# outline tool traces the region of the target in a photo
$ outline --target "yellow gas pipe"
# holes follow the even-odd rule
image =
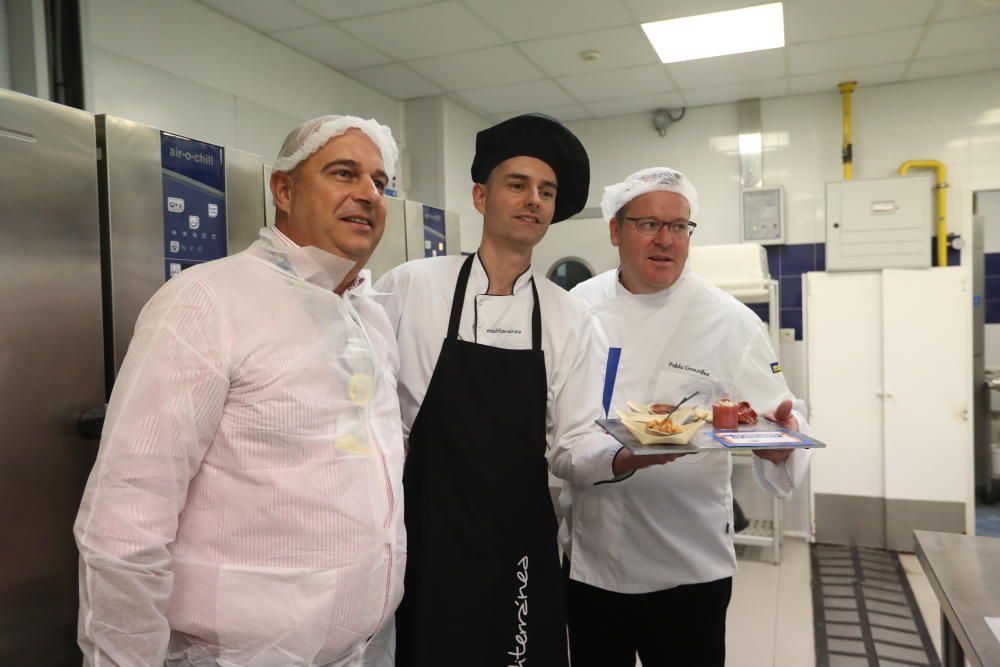
[[[936,177],[937,207],[937,266],[947,266],[947,236],[946,213],[946,190],[948,186],[946,179],[946,167],[942,162],[935,160],[911,160],[903,163],[899,168],[898,173],[903,176],[911,169],[935,169]]]
[[[852,123],[851,112],[851,95],[857,84],[854,80],[837,84],[842,95],[843,109],[843,133],[842,156],[844,175],[844,180],[850,180],[852,176],[852,161],[853,157],[852,140],[852,132],[851,127]]]

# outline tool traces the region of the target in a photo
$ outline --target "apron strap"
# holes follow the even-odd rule
[[[532,314],[532,349],[535,351],[541,351],[542,329],[541,318],[538,293],[535,284],[534,278],[532,276],[531,283],[534,302]]]
[[[447,337],[450,339],[457,340],[463,306],[467,285],[471,271],[472,264],[475,258],[475,254],[470,254],[462,265],[458,277],[453,297]]]
[[[457,340],[465,296],[473,262],[476,255],[471,253],[463,263],[459,272],[453,297],[447,338]],[[541,318],[538,293],[533,276],[531,282],[533,297],[532,326],[532,349],[536,351],[541,350],[542,332]]]

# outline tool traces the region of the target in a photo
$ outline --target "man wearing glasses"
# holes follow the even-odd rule
[[[560,500],[566,515],[559,535],[567,558],[567,601],[572,665],[576,666],[633,667],[637,654],[644,665],[725,665],[725,621],[736,565],[733,543],[733,511],[730,457],[724,454],[636,456],[623,447],[614,458],[615,481],[596,485],[567,484]],[[765,417],[787,428],[803,430],[805,406],[790,393],[761,320],[744,305],[691,272],[686,263],[697,214],[697,193],[685,175],[671,168],[644,169],[605,189],[601,212],[609,222],[611,243],[619,249],[620,266],[578,285],[571,291],[586,301],[609,342],[603,381],[604,408],[611,416],[629,400],[671,403],[699,391],[696,401],[705,407],[724,397],[748,401],[758,409],[775,409]],[[753,472],[760,487],[784,498],[804,479],[809,459],[808,450],[764,450],[753,454]]]

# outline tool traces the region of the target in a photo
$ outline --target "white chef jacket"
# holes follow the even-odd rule
[[[591,379],[601,372],[598,352],[601,348],[585,305],[545,278],[526,270],[515,282],[512,295],[488,295],[489,278],[477,254],[471,269],[458,334],[460,340],[506,349],[531,349],[532,343],[531,317],[533,304],[532,276],[538,291],[547,382],[547,441],[550,453],[557,442],[568,454],[552,470],[557,476],[584,484],[610,479],[616,442],[594,424],[600,416],[600,389]],[[465,257],[447,256],[410,261],[386,273],[375,286],[397,336],[401,359],[398,387],[405,433],[408,437],[432,377],[447,330],[458,273]],[[512,420],[518,415],[518,396],[510,396],[509,405]]]
[[[89,480],[74,530],[81,555],[79,638],[87,666],[142,665],[253,667],[392,665],[393,612],[401,597],[405,557],[401,480],[404,454],[396,389],[398,355],[393,332],[380,306],[357,290],[333,293],[354,263],[314,248],[300,248],[267,229],[247,251],[186,270],[163,286],[143,309],[112,396],[97,461]]]
[[[793,399],[793,412],[803,430],[807,429],[804,404],[790,393],[762,322],[747,307],[686,268],[672,287],[650,295],[632,295],[619,282],[617,268],[577,285],[571,292],[587,301],[607,343],[600,358],[606,364],[609,347],[622,349],[608,412],[627,409],[625,401],[674,403],[696,391],[702,392],[692,401],[707,407],[723,397],[747,401],[762,415],[786,399]],[[571,579],[619,593],[642,593],[721,579],[735,574],[730,455],[710,453],[683,457],[665,465],[645,468],[622,480],[602,485],[565,485],[560,500],[565,513],[559,539],[571,560]],[[785,497],[804,479],[811,452],[797,449],[781,466],[753,457],[753,473],[760,486],[776,496]],[[605,387],[604,371],[590,381]]]

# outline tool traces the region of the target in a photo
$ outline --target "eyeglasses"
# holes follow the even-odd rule
[[[697,226],[695,222],[686,220],[666,221],[662,221],[656,218],[646,217],[642,218],[626,217],[624,219],[634,224],[639,234],[643,236],[652,237],[658,235],[665,226],[672,237],[679,238],[689,237]]]

